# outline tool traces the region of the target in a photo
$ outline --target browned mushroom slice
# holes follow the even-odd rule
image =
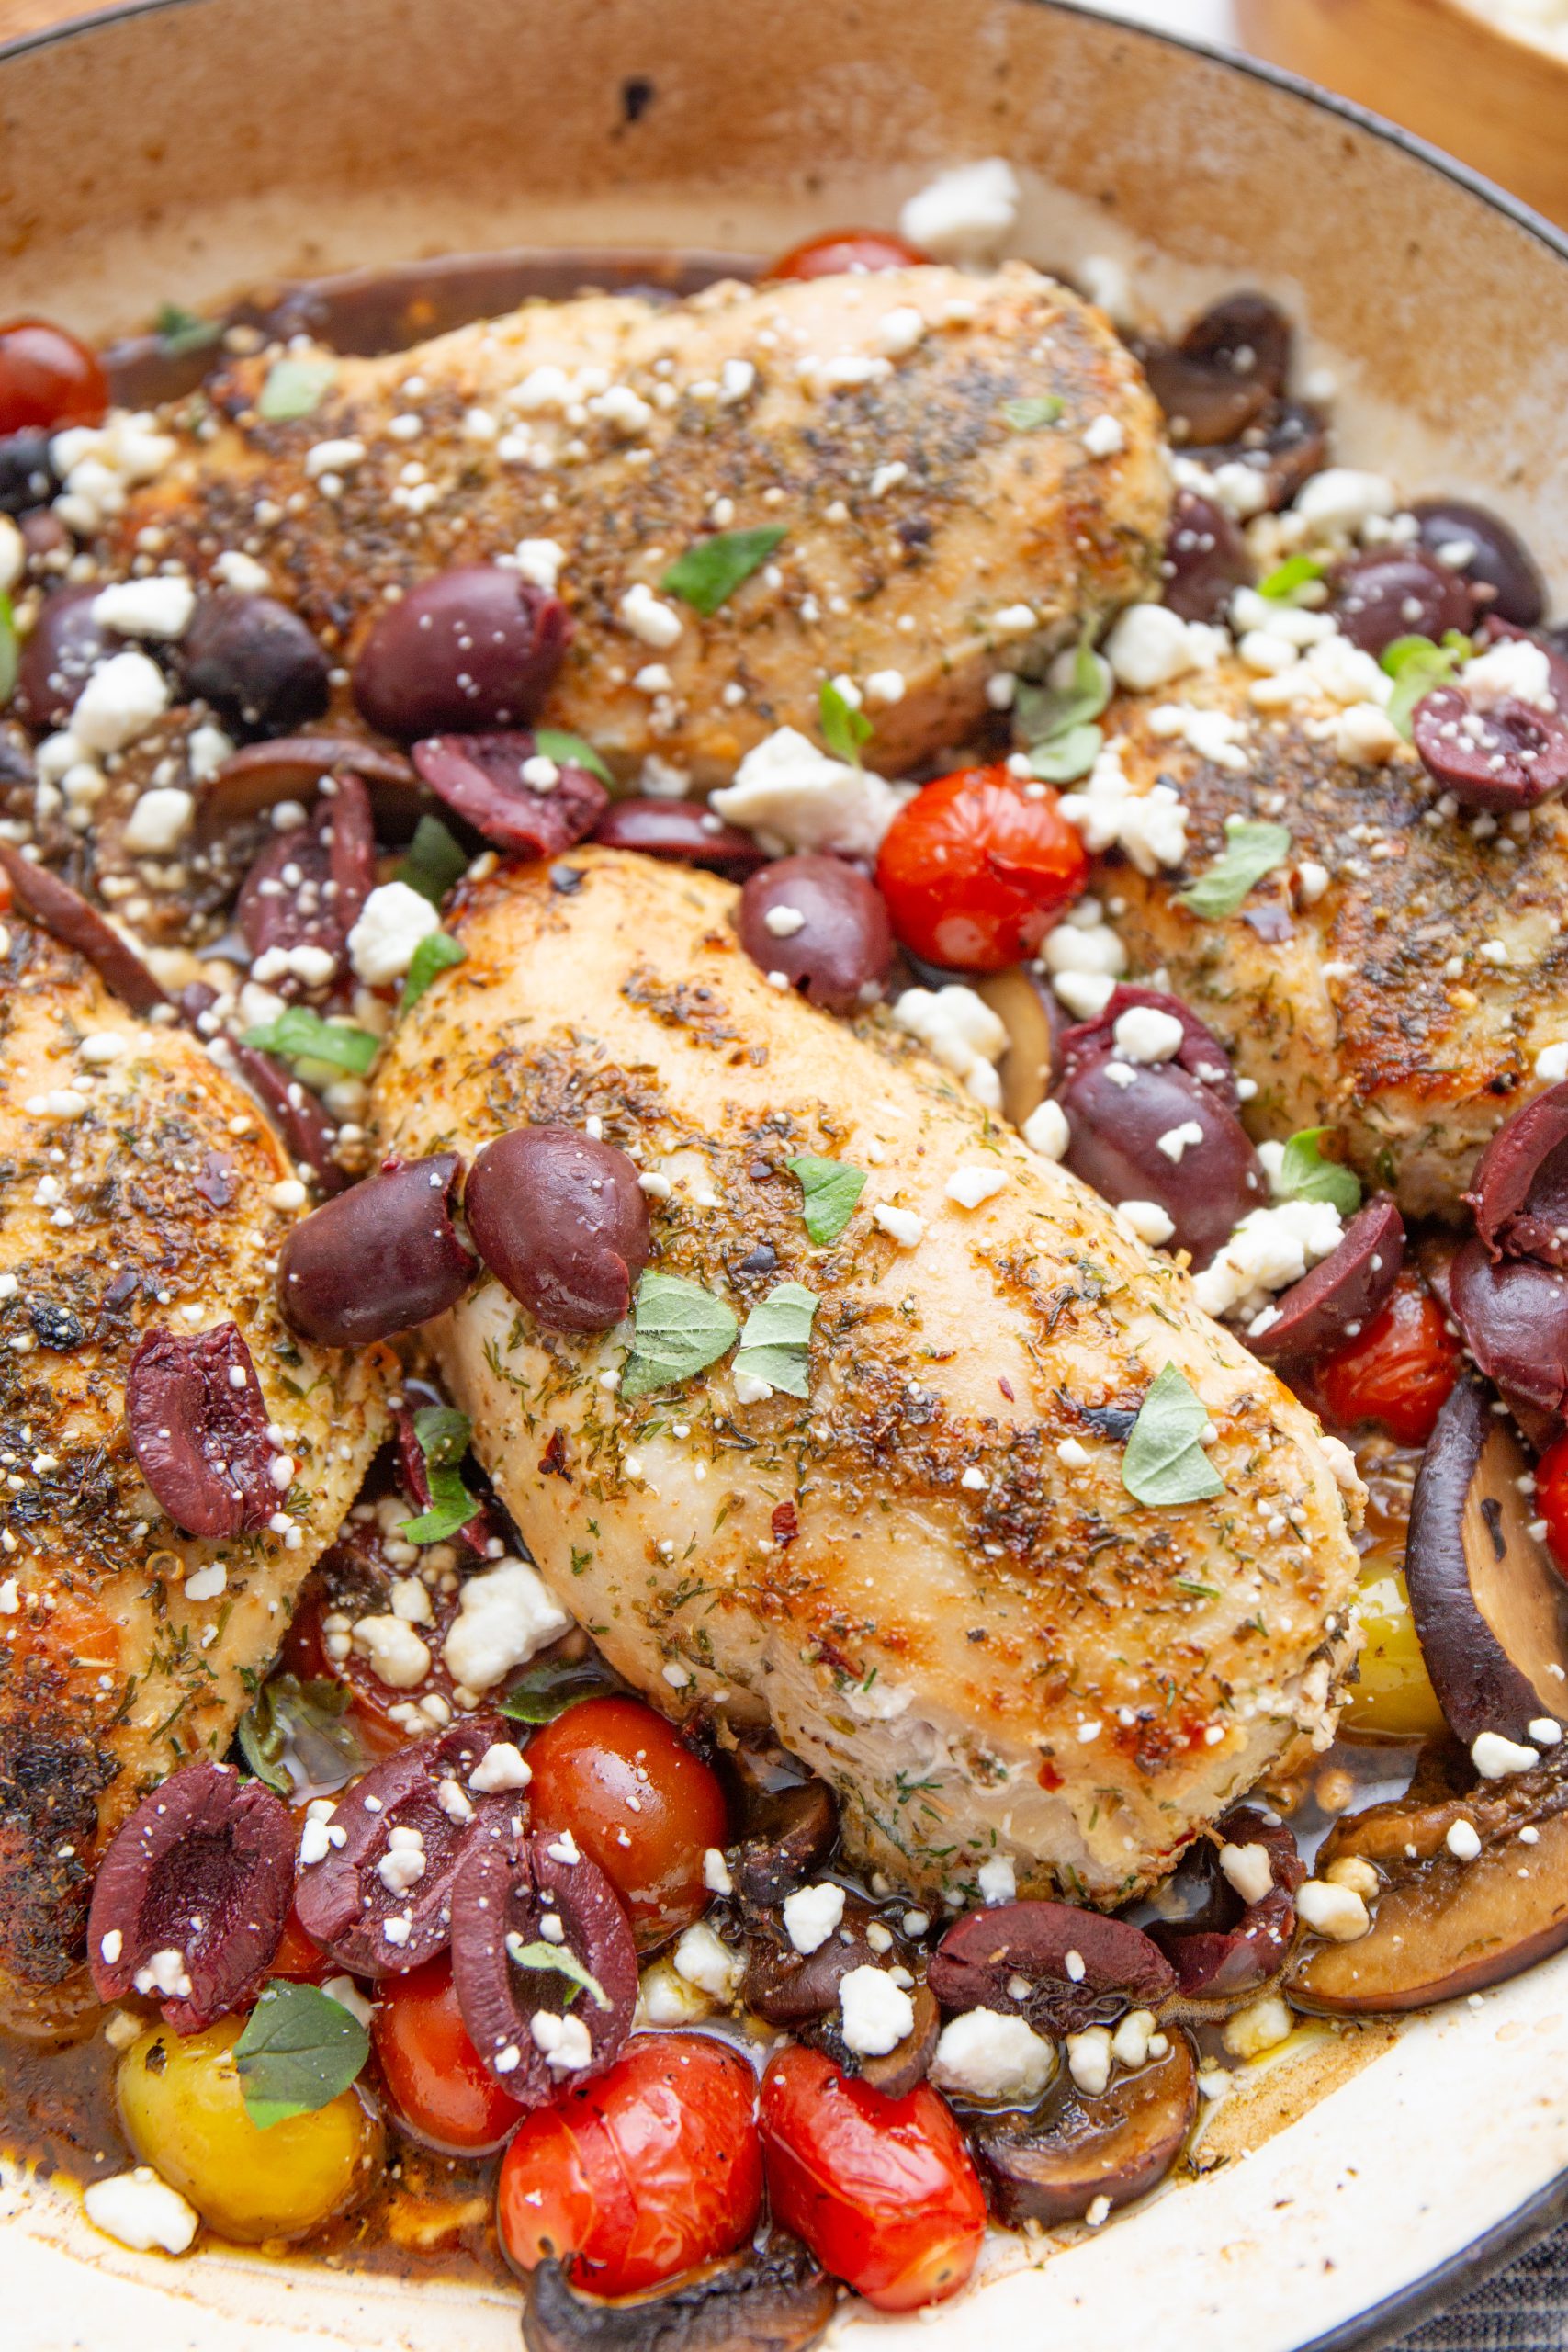
[[[1458,1385],[1443,1407],[1421,1463],[1413,1494],[1405,1571],[1412,1611],[1424,1658],[1448,1724],[1467,1746],[1484,1731],[1522,1741],[1533,1718],[1561,1718],[1568,1709],[1568,1589],[1530,1530],[1531,1505],[1519,1485],[1530,1466],[1507,1416],[1495,1408],[1488,1386],[1473,1378]]]
[[[1169,2171],[1190,2129],[1196,2107],[1195,2066],[1186,2036],[1173,2031],[1166,2054],[1132,2072],[1118,2071],[1104,2092],[1094,2096],[1078,2089],[1064,2069],[1040,2109],[1031,2113],[969,2120],[997,2218],[1011,2227],[1031,2220],[1049,2225],[1081,2217],[1099,2197],[1119,2207],[1147,2192]]]
[[[1010,1040],[999,1064],[1003,1113],[1020,1128],[1048,1094],[1053,1081],[1057,1020],[1047,980],[1026,966],[1018,966],[976,982],[976,991],[1003,1023]]]
[[[349,772],[364,780],[369,793],[378,838],[389,841],[408,839],[429,799],[405,757],[350,737],[324,733],[285,737],[247,745],[226,760],[197,796],[194,832],[198,846],[207,847],[234,828],[261,818],[286,801],[311,804],[322,776]]]
[[[750,2249],[649,2294],[611,2301],[590,2298],[575,2291],[560,2264],[551,2259],[537,2266],[528,2278],[522,2320],[525,2352],[803,2352],[820,2336],[834,2311],[839,2290],[805,2247],[793,2239],[776,2239],[761,2251]]]
[[[1472,1993],[1520,1973],[1568,1943],[1568,1770],[1555,1766],[1424,1805],[1403,1800],[1377,1805],[1338,1822],[1318,1858],[1319,1872],[1353,1855],[1373,1866],[1382,1881],[1370,1932],[1355,1940],[1307,1946],[1287,1983],[1295,2007],[1335,2016],[1409,2010]]]
[[[741,1902],[757,1908],[772,1908],[826,1860],[838,1838],[838,1806],[831,1789],[783,1750],[742,1741],[730,1758],[740,1803],[743,1835],[731,1871]]]
[[[914,2011],[914,2024],[909,2034],[889,2052],[881,2057],[863,2057],[855,2062],[861,2075],[870,2085],[889,2098],[903,2098],[927,2075],[940,2037],[941,2017],[937,2004],[927,1984],[916,1984],[909,1995]],[[818,2046],[829,2046],[824,2038]]]

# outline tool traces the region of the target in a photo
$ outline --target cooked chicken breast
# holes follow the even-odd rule
[[[938,266],[756,288],[729,282],[678,305],[614,296],[534,306],[389,357],[321,362],[332,380],[308,416],[272,423],[257,413],[269,363],[239,362],[210,387],[218,424],[182,433],[182,454],[115,524],[111,553],[123,570],[149,526],[167,533],[160,550],[205,578],[224,551],[252,552],[333,649],[349,657],[383,601],[439,569],[509,556],[525,538],[553,544],[577,635],[545,717],[588,738],[625,777],[653,758],[705,785],[727,780],[740,755],[775,727],[815,730],[820,682],[832,675],[871,681],[874,763],[893,773],[956,741],[984,712],[987,674],[1032,639],[1057,642],[1150,588],[1163,547],[1169,493],[1157,413],[1135,366],[1098,311],[1021,264],[980,282]],[[709,618],[657,593],[671,561],[717,529],[769,526],[784,534],[773,555]],[[654,616],[624,604],[636,584],[657,597]]]
[[[1455,1217],[1476,1155],[1505,1116],[1540,1084],[1534,1060],[1544,1046],[1568,1041],[1568,808],[1544,802],[1524,824],[1440,814],[1436,786],[1404,746],[1382,764],[1356,764],[1336,754],[1333,716],[1264,717],[1249,705],[1247,673],[1232,662],[1165,693],[1117,703],[1106,724],[1126,740],[1121,765],[1137,790],[1165,781],[1187,805],[1185,866],[1147,877],[1116,858],[1099,876],[1136,976],[1156,972],[1209,1023],[1258,1090],[1247,1117],[1259,1137],[1327,1124],[1343,1133],[1348,1156],[1371,1182],[1391,1187],[1407,1212]],[[1178,894],[1222,852],[1227,816],[1281,821],[1292,834],[1292,858],[1254,888],[1234,915],[1205,922],[1178,903]],[[1238,723],[1235,766],[1215,762],[1150,722],[1175,701],[1225,714]]]
[[[584,1339],[542,1329],[491,1279],[433,1330],[435,1351],[490,1471],[547,1579],[620,1670],[672,1714],[704,1705],[732,1724],[770,1716],[782,1738],[839,1788],[855,1848],[908,1883],[932,1890],[969,1882],[987,1855],[1010,1854],[1025,1886],[1063,1885],[1108,1904],[1164,1870],[1201,1824],[1258,1779],[1299,1726],[1325,1740],[1357,1566],[1343,1500],[1311,1416],[1229,1336],[1195,1310],[1186,1278],[1130,1238],[1098,1197],[996,1125],[879,1012],[851,1026],[772,989],[734,942],[728,885],[615,853],[579,851],[564,869],[507,868],[465,891],[451,923],[468,955],[400,1024],[376,1088],[381,1148],[404,1155],[478,1148],[518,1124],[602,1121],[604,1138],[640,1156],[652,1204],[656,1270],[694,1281],[744,1314],[786,1279],[817,1294],[808,1398],[741,1402],[729,1363],[670,1391],[628,1403],[615,1393],[627,1333]],[[1154,1377],[1173,1363],[1207,1408],[1224,1495],[1198,1505],[1145,1508],[1122,1484],[1122,1439]],[[840,1241],[813,1250],[788,1159],[807,1152],[865,1170],[864,1195]],[[962,1207],[948,1188],[960,1167],[1002,1182],[978,1207]]]
[[[300,1583],[351,1504],[383,1428],[381,1351],[328,1356],[298,1347],[273,1305],[272,1258],[292,1217],[269,1197],[294,1171],[254,1104],[182,1029],[146,1024],[115,1002],[85,964],[12,913],[0,929],[0,2018],[15,2017],[78,1962],[92,1871],[101,1841],[146,1790],[197,1754],[220,1753],[278,1645]],[[150,1495],[130,1452],[124,1410],[126,1368],[142,1330],[161,1325],[186,1333],[232,1319],[248,1341],[268,1408],[298,1467],[288,1505],[298,1536],[259,1533],[228,1544],[194,1542],[175,1529]]]

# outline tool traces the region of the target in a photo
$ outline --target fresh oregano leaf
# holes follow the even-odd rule
[[[803,1154],[785,1163],[803,1188],[803,1218],[812,1244],[820,1248],[834,1241],[849,1223],[867,1181],[866,1173],[852,1164]]]
[[[584,1699],[606,1694],[615,1687],[603,1666],[593,1658],[572,1662],[547,1658],[535,1663],[505,1693],[497,1711],[511,1719],[534,1725],[547,1723]]]
[[[733,1367],[735,1374],[766,1381],[772,1388],[803,1398],[808,1394],[808,1341],[819,1298],[807,1287],[794,1281],[778,1284],[748,1316]]]
[[[424,1457],[431,1500],[425,1512],[401,1524],[401,1533],[407,1541],[423,1544],[445,1541],[468,1524],[479,1506],[462,1481],[458,1467],[468,1449],[472,1427],[468,1416],[449,1406],[428,1406],[414,1415],[414,1432]]]
[[[1076,649],[1069,678],[1064,685],[1043,686],[1021,681],[1013,704],[1015,732],[1032,747],[1056,741],[1099,718],[1110,702],[1113,681],[1109,663],[1096,652],[1086,635]]]
[[[692,543],[663,573],[660,585],[668,592],[705,616],[711,616],[746,580],[761,568],[786,537],[785,526],[767,526],[717,533]]]
[[[1301,601],[1302,592],[1323,578],[1326,566],[1325,560],[1301,552],[1288,558],[1259,582],[1258,593],[1269,600],[1284,605],[1294,605]]]
[[[292,2117],[325,2108],[356,2079],[369,2053],[366,2027],[341,2004],[313,1985],[275,1978],[265,1986],[232,2051],[249,2120],[263,2131]]]
[[[203,318],[173,302],[164,302],[156,314],[154,330],[166,356],[176,356],[210,347],[220,341],[223,332],[221,322]]]
[[[1047,394],[1039,396],[1010,399],[1001,404],[1001,415],[1011,429],[1021,433],[1037,431],[1058,422],[1065,412],[1065,402],[1059,395]]]
[[[439,908],[446,895],[468,868],[468,855],[441,819],[428,813],[421,816],[414,833],[395,876]]]
[[[1472,649],[1468,638],[1450,630],[1440,644],[1417,634],[1394,639],[1380,654],[1380,665],[1395,683],[1386,708],[1390,722],[1407,741],[1413,733],[1413,714],[1416,704],[1436,687],[1450,683],[1461,662],[1470,657]]]
[[[872,737],[873,723],[846,699],[840,689],[831,680],[823,682],[819,691],[819,729],[828,751],[836,758],[852,765],[861,766],[861,746]]]
[[[633,1347],[623,1372],[620,1392],[623,1396],[636,1396],[691,1378],[721,1357],[733,1343],[739,1327],[737,1316],[726,1302],[683,1278],[645,1272],[639,1283],[635,1307]]]
[[[1298,1132],[1286,1144],[1275,1189],[1284,1197],[1330,1204],[1343,1217],[1352,1215],[1360,1206],[1361,1186],[1355,1173],[1341,1162],[1325,1157],[1320,1147],[1331,1130],[1325,1126]]]
[[[1034,745],[1027,754],[1031,774],[1043,780],[1055,784],[1075,782],[1089,775],[1104,746],[1103,731],[1095,724],[1087,723],[1068,728],[1058,735]]]
[[[525,1970],[551,1971],[569,1980],[577,1990],[587,1992],[600,2009],[608,2010],[613,2004],[596,1978],[567,1946],[537,1941],[524,1944],[512,1933],[506,1939],[507,1953],[514,1964]]]
[[[1176,1365],[1168,1363],[1151,1384],[1130,1432],[1122,1456],[1122,1477],[1124,1488],[1141,1502],[1153,1507],[1179,1505],[1210,1498],[1224,1491],[1224,1484],[1199,1442],[1208,1420],[1208,1411]]]
[[[308,1007],[289,1006],[275,1021],[245,1032],[243,1041],[247,1046],[265,1050],[290,1061],[316,1061],[362,1076],[367,1072],[376,1057],[380,1041],[371,1033],[356,1026],[326,1022]]]
[[[349,1694],[344,1684],[325,1678],[301,1682],[292,1674],[277,1673],[265,1683],[237,1726],[238,1744],[252,1771],[276,1793],[293,1802],[303,1788],[329,1786],[364,1770],[369,1761],[348,1713]]]
[[[334,360],[285,357],[273,363],[256,402],[258,415],[269,422],[296,420],[313,413],[337,374]]]
[[[533,735],[535,754],[549,758],[558,765],[575,765],[587,770],[607,786],[614,786],[613,775],[600,754],[580,736],[562,730],[548,729],[536,729]]]
[[[406,1012],[420,1000],[441,972],[465,963],[468,952],[453,938],[442,932],[434,932],[422,936],[413,952],[400,1000],[400,1012]]]
[[[1284,825],[1247,820],[1226,820],[1226,844],[1217,862],[1179,896],[1179,902],[1203,920],[1215,920],[1235,913],[1258,881],[1285,862],[1292,851],[1292,834]]]

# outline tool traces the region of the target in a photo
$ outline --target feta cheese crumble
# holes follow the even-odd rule
[[[385,986],[405,976],[420,942],[441,927],[441,914],[429,899],[402,881],[391,881],[372,888],[348,937],[349,956],[356,977],[370,987]]]
[[[524,1664],[569,1628],[572,1621],[555,1600],[534,1568],[518,1559],[505,1559],[465,1581],[459,1592],[457,1613],[447,1631],[442,1653],[445,1665],[457,1686],[477,1692],[491,1689],[513,1668]]]
[[[894,1022],[921,1041],[938,1062],[961,1080],[966,1090],[988,1109],[1000,1110],[1001,1084],[994,1065],[1007,1050],[1009,1036],[1003,1022],[974,989],[955,983],[934,991],[919,988],[904,990],[890,1007]]]
[[[851,2051],[863,2057],[886,2056],[914,2030],[914,2011],[911,1998],[887,1971],[867,1964],[849,1971],[840,1982],[839,1996],[844,2041]]]
[[[1016,175],[1007,160],[994,157],[946,170],[905,203],[899,214],[899,232],[907,242],[938,260],[985,260],[996,257],[1014,229],[1022,193]]]
[[[711,808],[724,820],[753,833],[772,855],[793,850],[872,858],[907,795],[871,771],[835,760],[795,729],[777,729],[748,752],[738,766],[733,784],[710,795]]]
[[[942,2029],[931,2066],[931,2079],[938,2087],[979,2099],[1024,2104],[1039,2097],[1055,2072],[1056,2055],[1053,2042],[1035,2033],[1022,2017],[977,2007],[953,2019]]]
[[[794,1891],[784,1902],[782,1915],[785,1931],[795,1951],[807,1956],[818,1950],[841,1924],[845,1901],[844,1890],[833,1883],[820,1882]]]

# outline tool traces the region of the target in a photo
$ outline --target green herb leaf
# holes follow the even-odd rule
[[[1179,1505],[1210,1498],[1224,1491],[1224,1483],[1198,1442],[1208,1420],[1207,1410],[1179,1369],[1168,1362],[1149,1387],[1128,1438],[1122,1463],[1122,1484],[1137,1500],[1153,1507]]]
[[[243,1041],[246,1046],[265,1050],[292,1061],[316,1061],[362,1076],[368,1071],[378,1051],[379,1040],[369,1032],[355,1026],[328,1023],[310,1009],[289,1005],[273,1023],[245,1032]]]
[[[425,934],[418,943],[412,957],[400,999],[399,1012],[407,1012],[427,990],[441,972],[467,962],[467,951],[452,937],[440,931]]]
[[[803,1193],[803,1219],[813,1245],[822,1248],[835,1240],[847,1226],[867,1182],[866,1172],[852,1164],[803,1154],[786,1162],[789,1170],[801,1183]]]
[[[349,1693],[342,1683],[322,1678],[301,1683],[293,1674],[278,1673],[267,1679],[236,1728],[239,1746],[253,1772],[267,1786],[292,1803],[303,1788],[330,1786],[365,1770],[369,1759],[347,1714]]]
[[[4,591],[0,591],[0,707],[9,702],[17,683],[19,661],[18,642],[11,600]]]
[[[458,1465],[466,1456],[471,1442],[471,1422],[468,1416],[452,1407],[434,1404],[415,1412],[414,1431],[428,1465],[434,1467]]]
[[[1226,846],[1218,860],[1185,891],[1179,894],[1179,902],[1204,920],[1215,920],[1235,913],[1258,881],[1282,864],[1291,855],[1292,835],[1284,825],[1235,819],[1226,820]]]
[[[157,311],[154,330],[166,355],[175,356],[210,347],[221,339],[223,329],[221,322],[203,318],[175,303],[166,302]]]
[[[535,729],[534,748],[536,754],[549,758],[558,765],[573,764],[586,769],[607,786],[613,786],[615,778],[601,756],[583,738],[566,731],[548,729]]]
[[[828,751],[835,757],[855,766],[861,765],[861,747],[874,732],[871,720],[860,710],[850,704],[838,686],[827,680],[819,690],[819,729]]]
[[[1109,663],[1096,652],[1086,635],[1077,648],[1067,684],[1044,687],[1022,682],[1018,688],[1013,706],[1015,731],[1022,741],[1033,747],[1058,742],[1099,718],[1109,704],[1113,680]]]
[[[257,413],[266,421],[288,421],[306,417],[314,412],[336,376],[336,362],[331,359],[285,358],[273,363],[257,401]]]
[[[1325,560],[1302,552],[1288,558],[1258,583],[1258,593],[1267,599],[1285,605],[1295,605],[1301,601],[1301,591],[1322,579],[1327,568]]]
[[[660,586],[705,616],[711,616],[749,577],[761,568],[786,537],[785,526],[768,526],[717,533],[692,543],[663,573]]]
[[[232,2051],[249,2120],[264,2131],[291,2117],[325,2108],[355,2080],[366,2063],[369,2048],[367,2030],[346,2007],[315,1986],[276,1978],[265,1986]]]
[[[430,1406],[420,1409],[414,1416],[414,1431],[425,1461],[431,1500],[429,1510],[401,1524],[404,1539],[420,1544],[445,1541],[468,1524],[479,1506],[464,1485],[457,1466],[468,1453],[472,1428],[468,1415],[447,1406]]]
[[[507,1944],[508,1954],[515,1965],[527,1970],[550,1971],[570,1980],[578,1990],[586,1991],[601,2009],[608,2010],[613,2005],[599,1981],[566,1946],[539,1941],[515,1945],[509,1937]]]
[[[779,1284],[750,1311],[740,1335],[740,1345],[734,1362],[734,1372],[767,1381],[773,1388],[803,1398],[808,1394],[808,1343],[818,1296],[803,1284],[791,1281]]]
[[[1283,1197],[1331,1204],[1343,1217],[1352,1215],[1361,1204],[1361,1186],[1355,1173],[1342,1163],[1325,1157],[1321,1148],[1324,1138],[1333,1131],[1325,1126],[1296,1133],[1286,1144],[1276,1189]]]
[[[1032,774],[1038,778],[1055,784],[1076,782],[1089,774],[1105,743],[1101,729],[1090,722],[1070,728],[1051,740],[1034,745],[1027,755]]]
[[[1065,403],[1059,395],[1047,395],[1010,399],[1002,403],[1000,413],[1010,429],[1021,433],[1036,431],[1057,422],[1065,413]]]
[[[623,1372],[620,1395],[632,1397],[690,1379],[721,1357],[733,1343],[739,1327],[737,1316],[727,1303],[683,1278],[645,1272],[639,1283],[635,1307],[633,1349]]]
[[[1406,741],[1411,739],[1414,710],[1417,703],[1437,687],[1451,681],[1461,661],[1469,658],[1472,650],[1470,640],[1456,631],[1448,631],[1441,644],[1418,635],[1403,636],[1387,645],[1379,658],[1381,666],[1395,682],[1386,710],[1391,722]]]
[[[583,1699],[607,1694],[615,1687],[603,1666],[592,1657],[571,1663],[546,1658],[534,1664],[499,1702],[498,1712],[512,1720],[534,1725],[550,1722]]]
[[[412,839],[395,876],[439,908],[444,899],[468,868],[468,855],[441,819],[428,813],[421,816]]]

